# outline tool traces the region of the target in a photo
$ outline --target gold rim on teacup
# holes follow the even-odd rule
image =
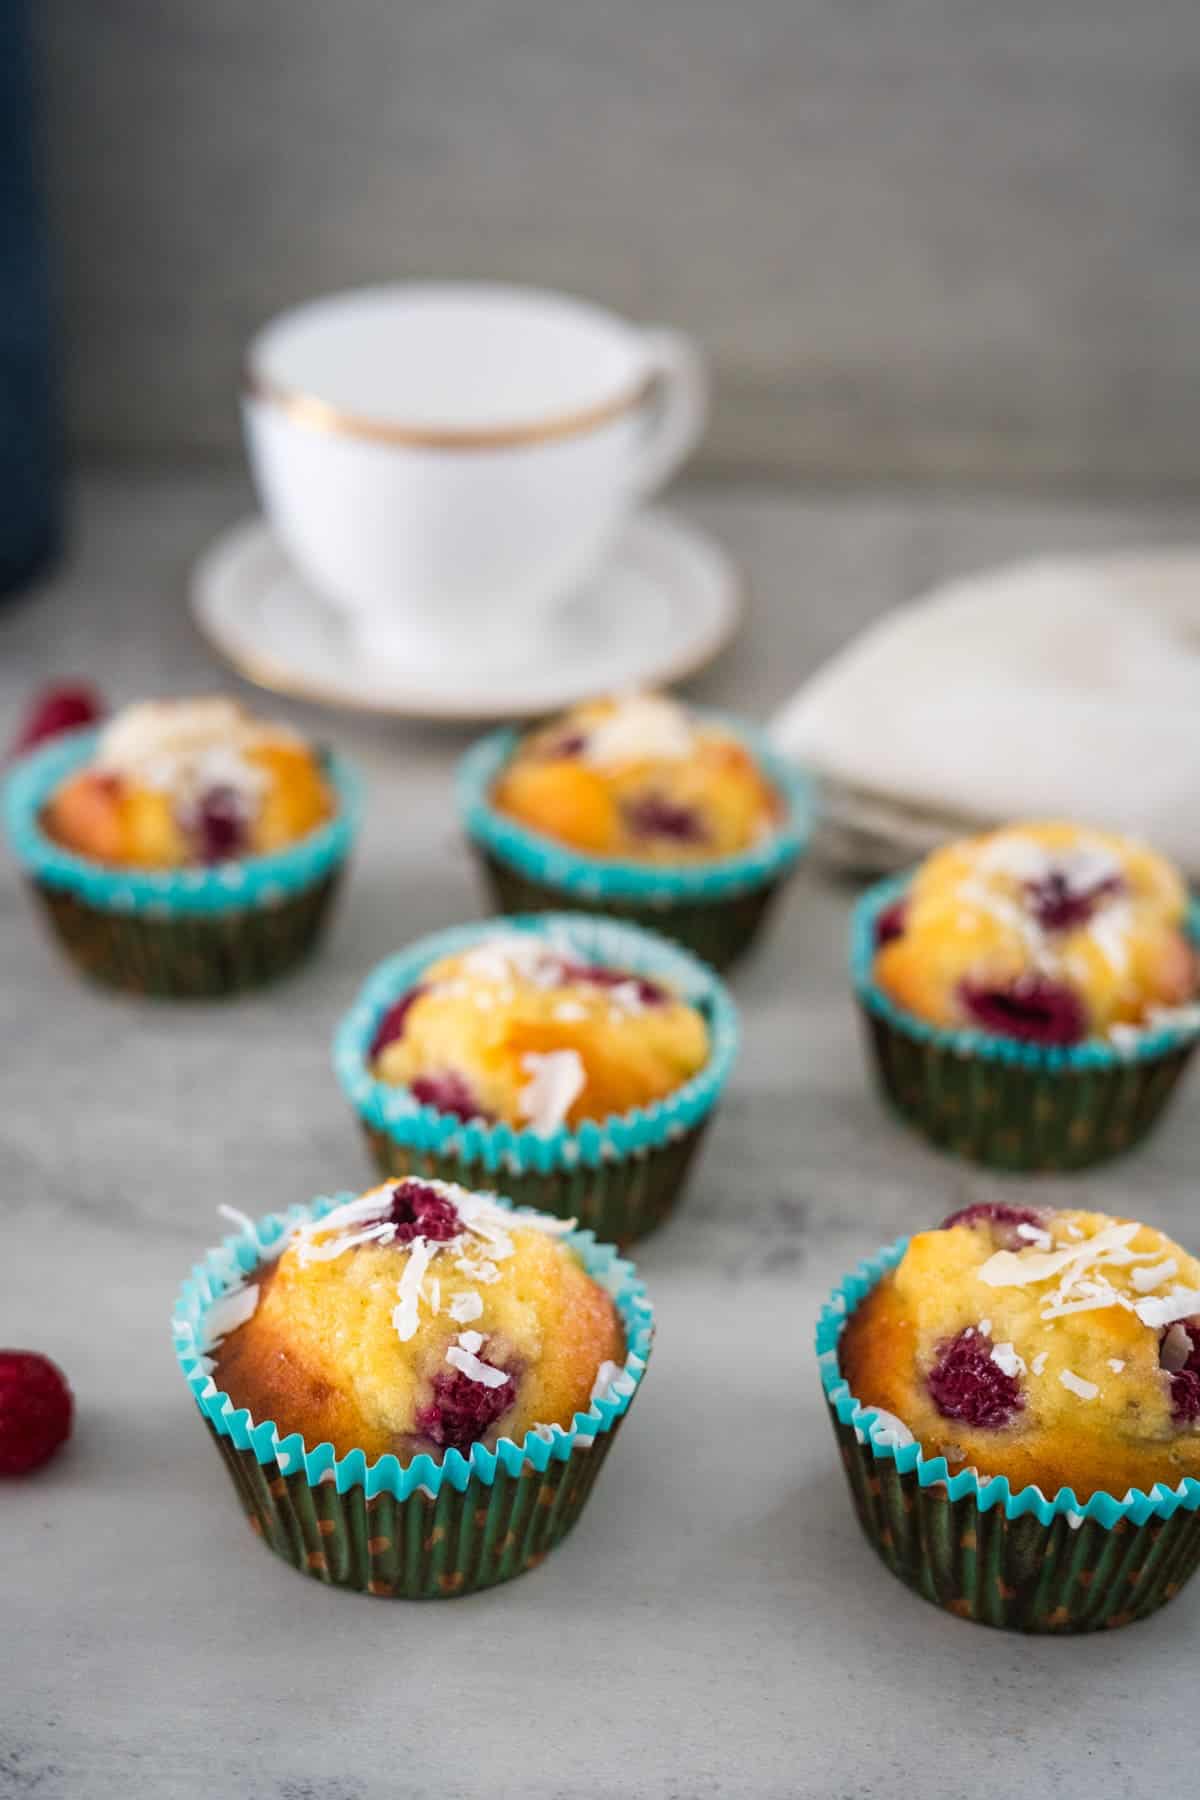
[[[657,372],[648,373],[635,386],[614,399],[550,419],[478,428],[409,425],[365,417],[308,393],[280,384],[247,363],[243,369],[242,388],[244,398],[276,406],[299,424],[324,433],[400,447],[458,451],[482,451],[539,445],[589,433],[641,407],[649,400],[660,378]]]

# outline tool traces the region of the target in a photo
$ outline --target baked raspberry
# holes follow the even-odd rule
[[[81,682],[63,682],[43,689],[36,697],[21,725],[10,751],[10,756],[17,756],[61,733],[96,723],[106,715],[106,706],[96,690],[88,684]]]
[[[494,1117],[478,1100],[467,1080],[458,1072],[448,1071],[438,1074],[416,1076],[411,1083],[411,1092],[421,1104],[431,1106],[441,1112],[454,1115],[465,1121],[477,1119],[488,1122]]]
[[[400,1183],[393,1189],[390,1208],[385,1216],[396,1228],[396,1242],[407,1243],[418,1236],[434,1242],[447,1242],[462,1231],[462,1220],[452,1201],[430,1185],[411,1179]]]
[[[1022,1225],[1045,1229],[1046,1210],[1029,1207],[1021,1207],[997,1202],[974,1204],[955,1212],[943,1221],[940,1229],[950,1229],[956,1226],[970,1226],[980,1223],[990,1224],[994,1238],[1002,1247],[1017,1250],[1029,1247],[1031,1241],[1016,1229]]]
[[[566,732],[552,740],[546,747],[546,755],[552,758],[571,759],[582,755],[587,746],[587,735],[581,731]]]
[[[63,1373],[51,1360],[36,1352],[8,1349],[0,1351],[0,1475],[21,1475],[32,1471],[47,1461],[67,1439],[72,1427],[73,1398]]]
[[[1181,1321],[1167,1328],[1162,1335],[1159,1349],[1160,1363],[1169,1374],[1173,1417],[1179,1423],[1191,1423],[1200,1417],[1200,1323],[1193,1321]]]
[[[193,833],[200,860],[208,865],[233,859],[243,852],[247,844],[247,823],[243,803],[234,789],[226,786],[216,786],[204,793],[196,809]]]
[[[876,918],[874,928],[874,941],[877,949],[902,936],[906,928],[907,902],[904,898],[900,898],[883,910]]]
[[[666,839],[680,843],[699,844],[707,840],[708,835],[703,819],[694,809],[659,795],[649,794],[626,802],[622,810],[629,829],[637,837]]]
[[[375,1058],[389,1045],[403,1036],[407,1017],[412,1005],[429,989],[423,984],[418,984],[406,992],[387,1009],[380,1021],[370,1047],[370,1058]]]
[[[465,1451],[481,1439],[512,1404],[516,1396],[516,1381],[511,1375],[500,1386],[488,1387],[458,1370],[439,1373],[434,1379],[432,1403],[416,1412],[418,1429],[441,1447]]]
[[[562,966],[562,978],[564,983],[588,984],[606,988],[624,987],[631,984],[636,986],[639,1000],[646,1006],[665,1005],[670,997],[660,985],[646,978],[611,968],[565,961]]]
[[[1067,1046],[1078,1042],[1087,1035],[1087,1016],[1080,997],[1070,987],[1036,971],[1028,971],[1003,986],[965,980],[960,987],[961,1002],[975,1024],[992,1033],[1047,1046]]]
[[[927,1376],[927,1385],[934,1403],[943,1416],[978,1427],[997,1428],[1004,1426],[1025,1404],[1016,1377],[1005,1373],[992,1359],[992,1340],[977,1330],[969,1327],[954,1338],[941,1342],[937,1348],[937,1360]]]
[[[1046,931],[1065,931],[1087,923],[1101,902],[1124,891],[1125,883],[1119,875],[1108,877],[1086,888],[1073,887],[1066,872],[1053,869],[1043,877],[1026,885],[1026,901],[1039,925]]]

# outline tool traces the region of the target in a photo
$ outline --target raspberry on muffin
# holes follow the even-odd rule
[[[371,1047],[372,1070],[382,1082],[407,1087],[418,1101],[457,1116],[542,1132],[607,1118],[662,1100],[701,1070],[709,1058],[709,1033],[702,1013],[660,982],[591,962],[545,938],[516,932],[499,933],[466,951],[435,962],[383,1015]]]
[[[784,803],[747,748],[730,733],[696,718],[675,701],[661,695],[641,694],[584,703],[526,737],[501,773],[491,794],[494,807],[526,826],[586,854],[663,864],[693,863],[733,856],[757,844],[779,825]]]
[[[87,858],[116,866],[165,870],[215,864],[281,850],[323,825],[335,811],[332,792],[312,747],[286,727],[256,719],[230,698],[152,700],[127,707],[102,729],[92,759],[60,783],[43,810],[44,831],[61,846]]]
[[[361,1449],[370,1461],[390,1452],[404,1461],[510,1437],[519,1442],[533,1427],[564,1427],[619,1375],[625,1354],[624,1334],[614,1301],[561,1239],[570,1224],[538,1214],[514,1213],[495,1199],[442,1181],[386,1183],[291,1232],[273,1260],[211,1310],[209,1354],[213,1381],[258,1423],[271,1419],[282,1437],[298,1431],[309,1449],[328,1441],[339,1456]]]
[[[1123,1493],[1200,1476],[1200,1262],[1152,1227],[1091,1212],[984,1204],[953,1215],[943,1227],[914,1236],[898,1266],[881,1280],[849,1318],[839,1344],[840,1368],[858,1402],[881,1408],[918,1440],[926,1457],[945,1456],[953,1474],[969,1466],[985,1477],[1006,1476],[1014,1489],[1036,1485],[1048,1499],[1068,1487],[1084,1502],[1096,1492]]]
[[[936,1026],[974,1029],[1034,1044],[1063,1047],[1141,1028],[1196,998],[1196,957],[1185,933],[1186,889],[1176,870],[1154,852],[1119,835],[1053,822],[1016,825],[944,847],[924,861],[904,898],[877,921],[874,980],[897,1005]]]

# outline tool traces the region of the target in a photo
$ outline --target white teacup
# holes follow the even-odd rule
[[[503,285],[414,283],[360,290],[318,300],[274,319],[250,343],[242,413],[252,468],[264,507],[289,556],[312,583],[353,618],[360,637],[381,653],[409,660],[520,660],[528,651],[528,635],[597,568],[634,505],[664,482],[691,451],[704,425],[707,380],[693,343],[673,331],[639,329],[607,311],[561,295]]]

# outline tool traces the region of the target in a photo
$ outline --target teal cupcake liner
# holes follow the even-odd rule
[[[952,1475],[945,1457],[926,1458],[918,1442],[902,1442],[893,1418],[857,1400],[840,1370],[839,1341],[846,1322],[885,1273],[900,1261],[910,1240],[904,1237],[861,1264],[835,1288],[817,1323],[816,1352],[827,1407],[863,1534],[889,1570],[922,1597],[964,1619],[1028,1633],[1077,1633],[1117,1627],[1146,1617],[1174,1597],[1200,1564],[1200,1482],[1186,1477],[1175,1488],[1132,1489],[1122,1497],[1098,1492],[1082,1503],[1069,1487],[1048,1498],[1037,1485],[1013,1490],[1005,1477],[986,1477],[969,1467]]]
[[[879,915],[905,895],[912,873],[874,885],[856,902],[851,923],[850,970],[875,1071],[885,1100],[911,1125],[936,1146],[992,1168],[1027,1173],[1070,1171],[1097,1164],[1136,1146],[1162,1114],[1200,1038],[1200,1015],[1140,1033],[1125,1046],[1097,1038],[1069,1047],[1039,1046],[973,1030],[949,1030],[933,1025],[896,1005],[873,980]],[[1200,908],[1193,903],[1186,922],[1190,937],[1200,944]]]
[[[614,917],[664,933],[717,968],[726,968],[749,947],[764,923],[774,897],[805,851],[812,831],[813,801],[810,783],[754,728],[721,715],[696,709],[696,717],[733,732],[754,756],[783,800],[786,816],[776,831],[748,852],[703,864],[671,867],[584,854],[517,822],[491,805],[491,788],[521,740],[517,732],[508,728],[491,733],[468,751],[458,766],[457,789],[460,815],[491,892],[504,911],[579,909]]]
[[[541,914],[503,918],[451,929],[423,939],[375,968],[334,1034],[334,1069],[385,1175],[434,1174],[472,1186],[501,1185],[505,1192],[556,1216],[569,1217],[626,1245],[659,1224],[678,1200],[700,1142],[736,1059],[739,1037],[736,1010],[726,988],[711,971],[684,950],[638,928],[583,914]],[[368,1051],[387,1007],[416,985],[431,964],[472,947],[500,930],[530,933],[585,959],[664,981],[703,1013],[710,1033],[710,1057],[698,1075],[661,1101],[606,1120],[541,1134],[503,1124],[468,1123],[416,1101],[408,1089],[379,1082],[371,1072]]]
[[[627,1352],[620,1377],[566,1428],[557,1425],[534,1428],[520,1441],[501,1439],[493,1451],[477,1443],[467,1456],[452,1448],[439,1461],[424,1453],[405,1465],[389,1454],[369,1464],[360,1450],[338,1458],[330,1444],[309,1447],[298,1432],[282,1437],[274,1421],[257,1422],[216,1387],[205,1351],[207,1317],[211,1306],[277,1253],[289,1231],[353,1198],[346,1192],[252,1222],[211,1251],[182,1285],[173,1317],[173,1340],[179,1365],[255,1534],[299,1571],[324,1583],[382,1597],[435,1598],[466,1594],[501,1582],[535,1567],[575,1524],[645,1373],[654,1334],[653,1309],[634,1267],[587,1231],[571,1232],[562,1241],[577,1253],[589,1274],[611,1292],[624,1326]]]
[[[55,844],[41,828],[41,812],[58,783],[92,758],[98,732],[71,732],[18,762],[4,786],[4,819],[10,843],[60,945],[83,974],[110,986],[142,995],[173,998],[218,997],[278,978],[311,953],[324,927],[357,829],[362,804],[360,778],[346,759],[327,753],[324,767],[338,797],[337,816],[284,851],[206,867],[175,870],[125,870],[90,861]]]

